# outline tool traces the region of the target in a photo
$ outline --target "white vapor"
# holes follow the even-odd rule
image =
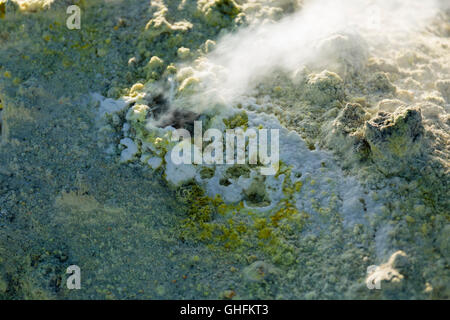
[[[321,55],[317,50],[317,46],[323,39],[338,34],[349,34],[354,36],[349,42],[358,47],[358,42],[363,42],[373,46],[383,43],[385,36],[397,35],[401,39],[419,30],[437,14],[440,2],[435,0],[308,0],[300,11],[284,18],[278,22],[252,26],[246,28],[222,38],[215,49],[208,57],[208,64],[196,75],[202,79],[205,87],[203,92],[214,92],[219,94],[227,100],[246,92],[263,77],[268,75],[276,69],[282,69],[286,71],[293,71],[307,63],[313,62]],[[350,49],[348,58],[352,59],[352,49]],[[211,72],[216,75],[211,78]]]

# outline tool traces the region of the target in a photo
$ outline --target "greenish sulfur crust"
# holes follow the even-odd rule
[[[235,204],[227,204],[218,196],[211,198],[205,195],[201,187],[195,184],[191,184],[181,187],[179,194],[180,201],[189,204],[188,217],[181,226],[180,232],[185,240],[194,239],[204,243],[213,250],[234,250],[238,255],[253,250],[263,251],[275,264],[289,266],[295,262],[296,249],[289,239],[290,235],[300,233],[308,217],[305,212],[299,212],[294,205],[295,201],[292,197],[294,192],[301,192],[302,182],[292,184],[289,179],[285,179],[283,185],[283,192],[285,196],[275,209],[266,216],[261,215],[244,206],[242,202]],[[283,173],[289,173],[289,168],[283,168]]]
[[[378,102],[383,98],[406,98],[409,94],[401,90],[396,69],[385,62],[369,60],[370,72],[362,72],[356,75],[340,74],[338,70],[311,69],[294,81],[284,73],[263,81],[255,98],[262,100],[267,94],[280,109],[269,110],[287,127],[300,133],[313,151],[318,146],[335,152],[343,167],[377,189],[391,188],[392,192],[384,201],[384,212],[371,222],[379,229],[388,226],[390,243],[406,252],[411,262],[403,271],[407,278],[399,284],[383,282],[384,291],[368,291],[364,282],[367,265],[383,263],[377,257],[372,226],[356,224],[350,230],[344,229],[335,198],[331,197],[328,204],[315,204],[318,215],[296,209],[295,194],[313,191],[304,187],[316,184],[314,178],[291,182],[291,168],[281,163],[277,177],[282,179],[283,198],[269,212],[260,212],[255,204],[266,200],[257,185],[246,194],[249,207],[242,202],[226,204],[220,196],[209,197],[197,183],[191,181],[173,190],[179,203],[158,212],[158,203],[139,197],[139,192],[149,197],[145,190],[155,186],[143,178],[133,181],[136,191],[129,199],[124,194],[119,205],[104,205],[102,193],[91,197],[80,191],[60,194],[62,185],[49,192],[57,208],[57,223],[46,225],[45,213],[29,219],[27,203],[19,201],[23,195],[2,195],[3,206],[13,209],[23,225],[33,225],[34,232],[6,228],[0,231],[0,297],[5,298],[187,298],[223,298],[224,290],[235,289],[238,298],[435,298],[446,299],[449,295],[448,259],[449,255],[448,166],[433,150],[439,148],[424,114],[417,118],[419,125],[425,126],[423,136],[411,135],[411,108],[384,116],[393,127],[370,131],[367,122],[378,117]],[[82,4],[87,15],[79,32],[68,31],[64,26],[65,12],[55,9],[34,13],[25,30],[17,31],[14,26],[28,16],[5,10],[5,26],[0,36],[2,42],[26,46],[26,51],[0,63],[0,95],[4,113],[14,129],[1,142],[13,144],[21,139],[18,112],[23,119],[35,117],[35,112],[23,107],[52,99],[49,88],[41,88],[32,80],[33,71],[40,75],[41,82],[73,74],[73,86],[80,92],[98,91],[109,98],[138,97],[135,106],[148,104],[141,95],[146,87],[172,77],[178,81],[176,97],[189,97],[198,90],[200,80],[178,65],[202,57],[212,49],[218,36],[244,24],[248,8],[239,1],[201,1],[152,1],[150,6],[140,4],[138,17],[115,18],[125,9],[95,1]],[[153,277],[150,286],[127,287],[126,283],[139,283],[130,275],[113,277],[118,282],[108,282],[109,273],[103,270],[102,263],[107,262],[119,273],[120,265],[111,263],[129,254],[129,247],[117,252],[110,243],[119,246],[130,230],[140,235],[142,251],[151,249],[162,257],[169,256],[179,273],[195,266],[205,277],[189,284],[171,283],[171,279]],[[97,288],[77,297],[63,288],[66,262],[80,263],[84,259],[91,264],[89,275],[99,274]],[[134,141],[152,144],[155,153],[163,159],[162,169],[153,174],[164,176],[164,156],[170,146],[170,137],[145,129],[145,116],[129,119]],[[249,119],[244,110],[221,120],[226,129],[247,128]],[[261,261],[270,262],[271,278],[254,278],[250,266]],[[227,273],[227,282],[209,283],[208,276],[217,264],[216,259],[221,260],[220,270]],[[225,179],[235,179],[249,175],[249,166],[234,166],[226,171]],[[310,219],[322,220],[324,229],[319,231],[307,229]],[[134,170],[122,167],[120,183],[127,184]],[[435,84],[444,99],[448,99],[444,80]],[[202,178],[212,178],[215,170],[204,166],[201,172]],[[414,57],[399,57],[398,65],[410,66]],[[158,229],[148,211],[158,213],[156,219],[166,230]],[[126,115],[122,114],[114,133],[121,130]],[[61,234],[68,236],[73,243],[58,245],[63,240]],[[21,105],[13,104],[15,94],[24,99]],[[152,239],[157,239],[163,249],[151,246]],[[110,236],[105,222],[118,232]],[[378,139],[376,135],[385,130],[391,133]],[[4,152],[2,161],[14,163]],[[30,248],[23,248],[22,244],[32,239]],[[282,8],[291,8],[293,4],[284,1]],[[60,235],[52,237],[52,226]],[[177,247],[182,242],[187,253]],[[73,204],[82,201],[83,208]],[[201,248],[198,254],[192,247]],[[155,261],[145,260],[150,266]]]

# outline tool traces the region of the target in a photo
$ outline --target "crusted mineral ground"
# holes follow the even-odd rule
[[[371,29],[341,30],[319,35],[300,64],[290,68],[269,60],[257,65],[251,54],[252,44],[238,42],[241,37],[286,25],[284,17],[304,11],[301,1],[231,0],[74,1],[82,8],[81,30],[66,29],[68,1],[0,1],[0,108],[2,133],[0,155],[0,297],[9,299],[26,298],[70,299],[203,299],[448,299],[450,294],[449,194],[450,14],[440,6],[424,29],[379,35]],[[241,129],[242,133],[260,129],[279,129],[280,158],[275,175],[261,175],[263,163],[236,165],[174,165],[170,155],[177,142],[170,141],[175,129],[183,128],[193,133],[195,120],[201,121],[204,129]],[[68,290],[65,284],[67,266],[74,264],[82,268],[82,290]],[[230,50],[225,46],[235,44],[248,50],[248,57],[236,71],[232,63],[242,50]],[[247,72],[251,75],[246,83],[240,81]]]

